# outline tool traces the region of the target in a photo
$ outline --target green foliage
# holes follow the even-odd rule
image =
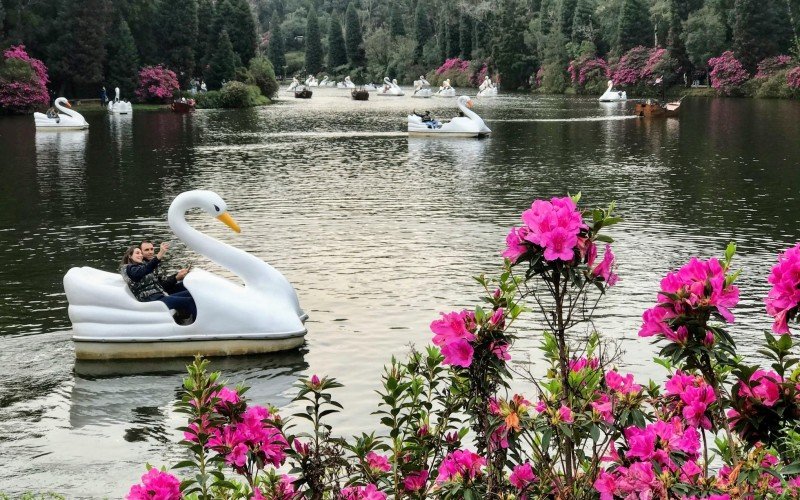
[[[342,34],[341,26],[338,17],[333,16],[329,25],[328,40],[328,47],[327,66],[329,71],[332,71],[336,68],[346,65],[348,62],[344,38]]]
[[[430,22],[429,22],[425,6],[426,2],[418,2],[414,14],[414,31],[415,39],[414,62],[420,63],[423,59],[425,45],[429,42],[432,37],[432,32]]]
[[[787,77],[788,69],[784,69],[776,72],[761,82],[755,92],[755,96],[761,98],[782,98],[787,99],[793,97],[793,93],[787,84]]]
[[[389,16],[389,27],[390,33],[392,37],[405,36],[406,34],[405,28],[402,17],[396,3],[392,2],[389,7],[390,11]]]
[[[639,45],[649,47],[653,45],[653,35],[652,26],[647,9],[641,0],[624,0],[620,15],[615,49],[618,54],[622,54],[626,52],[630,49]]]
[[[211,91],[203,92],[196,94],[195,98],[196,102],[196,108],[201,109],[211,109],[218,108],[222,107],[220,103],[220,96],[221,92],[217,90],[213,90]]]
[[[25,61],[18,59],[5,59],[0,61],[0,78],[6,81],[31,81],[36,77],[33,69],[30,64]]]
[[[250,85],[237,81],[230,81],[225,84],[220,91],[218,102],[219,107],[226,108],[245,108],[266,104],[269,102],[264,100],[258,87],[254,85]]]
[[[109,57],[107,75],[107,81],[111,87],[119,87],[122,96],[132,97],[137,85],[139,62],[138,55],[133,37],[126,21],[120,18],[114,26],[108,44],[108,53]]]
[[[214,31],[217,35],[223,30],[227,31],[231,43],[238,60],[236,66],[245,64],[255,55],[256,43],[256,30],[253,15],[247,0],[222,0],[216,4]]]
[[[446,22],[447,30],[447,58],[459,57],[461,51],[460,40],[459,25],[458,20],[459,16],[456,15],[452,16],[447,16],[451,21],[454,17],[456,22]]]
[[[724,50],[726,35],[726,29],[724,24],[715,9],[709,6],[704,7],[690,14],[683,26],[684,43],[691,63],[700,68],[706,68],[708,60],[721,54]]]
[[[770,56],[774,56],[788,49],[790,27],[788,21],[784,2],[777,0],[735,0],[732,13],[733,19],[732,25],[734,53],[748,72],[754,73],[758,62]]]
[[[305,36],[304,38],[305,48],[305,68],[307,73],[311,74],[315,74],[321,71],[323,63],[323,52],[319,25],[316,11],[312,6],[308,11]]]
[[[275,77],[275,73],[271,62],[263,56],[257,56],[251,60],[249,68],[250,78],[247,83],[258,87],[262,95],[270,98],[276,95],[279,89],[279,85]]]
[[[472,18],[467,14],[462,14],[460,17],[459,29],[460,51],[461,59],[472,59],[474,32],[474,28]]]
[[[348,5],[346,12],[346,20],[345,29],[347,56],[352,67],[359,68],[366,65],[365,56],[365,49],[362,34],[362,30],[354,2],[352,0]]]
[[[213,0],[198,0],[197,15],[198,27],[197,38],[194,44],[195,54],[195,75],[203,75],[205,66],[211,55],[213,45],[218,35],[213,31],[215,14]]]
[[[570,33],[572,42],[578,44],[584,41],[593,41],[596,37],[596,22],[594,19],[594,0],[577,0],[576,4]]]
[[[504,88],[512,90],[524,85],[532,70],[532,66],[524,40],[520,34],[525,31],[525,19],[520,10],[517,2],[513,0],[503,0],[500,5],[500,16],[492,46],[492,55],[498,70]]]
[[[165,49],[165,64],[176,73],[181,86],[185,87],[192,76],[195,69],[195,46],[198,35],[198,5],[197,0],[162,0],[161,4],[159,22],[160,26],[159,37]]]
[[[277,11],[275,11],[270,22],[270,38],[268,52],[268,57],[278,74],[283,75],[286,64],[286,60],[284,42],[284,37]]]
[[[223,84],[223,82],[232,80],[235,76],[236,66],[236,57],[230,40],[228,36],[227,31],[223,30],[219,35],[218,40],[209,63],[208,70],[205,76],[207,84],[210,89],[219,89]]]

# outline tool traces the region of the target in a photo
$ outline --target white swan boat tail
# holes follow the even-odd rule
[[[613,90],[613,81],[608,79],[608,87],[605,93],[600,96],[598,100],[601,102],[612,102],[627,101],[627,96],[625,91]]]
[[[227,212],[226,204],[215,192],[195,190],[182,193],[170,205],[168,219],[171,229],[190,249],[202,254],[240,277],[244,285],[200,269],[192,270],[184,279],[184,285],[193,297],[197,308],[197,317],[192,324],[176,324],[166,305],[161,301],[143,302],[137,301],[119,273],[110,273],[89,267],[71,268],[64,277],[64,287],[69,304],[68,311],[72,326],[77,359],[160,358],[195,355],[220,356],[269,352],[296,348],[304,343],[306,314],[301,309],[294,288],[282,274],[261,259],[197,231],[186,222],[185,213],[192,208],[201,208],[239,233],[239,227]]]
[[[481,137],[489,135],[491,131],[480,117],[470,109],[474,103],[466,96],[460,96],[457,100],[457,104],[463,116],[454,117],[451,121],[442,124],[437,121],[432,119],[423,121],[423,118],[415,113],[408,116],[408,132],[410,137],[419,136],[473,137]]]
[[[58,111],[52,118],[46,114],[34,112],[35,128],[42,130],[80,130],[89,128],[89,124],[81,114],[73,110],[67,109],[72,107],[65,97],[60,97],[55,100],[54,106]]]

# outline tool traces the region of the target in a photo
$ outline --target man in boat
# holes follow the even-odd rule
[[[58,124],[60,122],[60,118],[58,113],[55,107],[53,106],[46,111],[46,116],[51,119],[55,119]]]
[[[432,117],[429,111],[426,110],[423,114],[419,114],[414,109],[413,114],[421,118],[421,121],[429,128],[439,128],[440,122]]]
[[[180,269],[176,274],[167,275],[165,270],[161,269],[160,267],[156,268],[156,277],[160,285],[168,294],[172,294],[184,291],[187,291],[182,281],[189,271],[190,265],[186,268]],[[150,240],[145,240],[140,243],[139,247],[143,255],[143,262],[146,264],[154,258],[155,254],[154,245]]]

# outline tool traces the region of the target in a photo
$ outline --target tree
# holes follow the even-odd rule
[[[204,72],[204,68],[210,56],[212,49],[212,44],[216,37],[214,30],[214,22],[215,16],[214,5],[211,0],[198,0],[197,16],[198,22],[198,30],[197,39],[194,46],[195,50],[195,75],[202,75]]]
[[[683,22],[688,14],[688,4],[687,0],[669,0],[669,27],[667,35],[667,42],[666,47],[670,57],[677,61],[680,67],[686,72],[689,68],[689,61],[682,35],[683,26]]]
[[[349,62],[348,61],[344,38],[342,34],[341,26],[338,17],[334,16],[331,19],[328,36],[328,70],[330,71],[337,67],[345,65]]]
[[[390,4],[389,21],[390,33],[393,38],[399,36],[405,36],[406,33],[402,17],[399,12],[394,1]]]
[[[571,41],[575,44],[579,44],[584,41],[594,41],[595,36],[594,32],[597,28],[594,22],[594,0],[577,0],[572,21],[571,31],[570,35]]]
[[[233,79],[236,73],[236,58],[231,41],[226,30],[222,30],[219,35],[210,60],[206,80],[210,89],[217,89],[221,87],[224,81],[229,81]]]
[[[247,83],[258,86],[263,95],[270,98],[277,94],[279,89],[279,85],[275,77],[275,73],[272,63],[266,58],[262,56],[258,56],[250,60],[249,72],[250,78]],[[276,16],[273,13],[273,20],[276,20]]]
[[[724,50],[726,38],[726,28],[717,11],[709,5],[702,8],[690,14],[683,26],[684,43],[690,60],[697,68],[707,68],[708,60],[718,55]]]
[[[615,50],[620,54],[627,52],[630,49],[639,45],[648,47],[653,45],[653,34],[652,25],[648,14],[648,10],[641,0],[624,0],[620,14],[616,45]]]
[[[558,4],[558,14],[561,30],[568,41],[571,37],[572,33],[572,28],[574,21],[574,16],[577,4],[577,0],[561,0]]]
[[[447,22],[447,57],[450,58],[459,57],[461,51],[460,44],[459,24],[456,16],[456,23]],[[455,16],[447,16],[451,18]]]
[[[316,11],[311,4],[307,16],[306,30],[304,39],[305,45],[305,63],[306,71],[311,74],[315,74],[321,71],[323,63],[323,50],[321,42],[319,25]]]
[[[352,0],[348,5],[346,12],[346,46],[348,59],[351,65],[356,68],[365,66],[365,55],[361,28],[358,16],[354,2]]]
[[[791,28],[784,10],[779,9],[778,0],[736,0],[733,7],[733,21],[732,25],[733,37],[733,48],[737,57],[751,74],[756,68],[758,62],[765,58],[779,53],[788,47],[789,35]]]
[[[437,43],[440,56],[440,60],[443,61],[448,58],[448,24],[445,15],[440,15],[438,19],[437,26]]]
[[[198,7],[197,0],[162,0],[159,19],[159,38],[166,54],[165,61],[168,67],[175,71],[181,86],[186,86],[191,78],[195,69],[195,46],[198,35]]]
[[[474,30],[472,19],[469,15],[464,13],[460,17],[459,30],[460,52],[462,58],[466,59],[470,59],[472,58]]]
[[[419,1],[415,9],[415,18],[414,31],[416,42],[414,54],[414,62],[418,63],[422,62],[424,47],[430,39],[432,35],[430,25],[425,8],[425,2]]]
[[[525,84],[531,70],[531,65],[528,56],[528,51],[523,38],[520,34],[526,30],[526,20],[519,10],[517,0],[502,0],[499,9],[499,16],[495,30],[495,35],[492,46],[492,54],[504,88],[515,89]]]
[[[0,40],[2,40],[4,31],[4,24],[6,15],[5,14],[5,10],[2,1],[0,1]]]
[[[247,0],[222,0],[217,3],[216,8],[214,27],[214,32],[218,34],[223,30],[227,31],[234,51],[237,57],[237,66],[246,65],[255,54],[256,42],[255,20]]]
[[[273,13],[270,23],[270,33],[268,55],[273,67],[277,72],[278,74],[283,75],[286,62],[284,44],[284,36],[280,24],[280,20],[277,9]]]
[[[135,90],[137,85],[139,64],[139,58],[134,39],[127,22],[121,18],[113,25],[108,44],[108,59],[107,82],[112,87],[120,87],[121,95],[130,98]]]

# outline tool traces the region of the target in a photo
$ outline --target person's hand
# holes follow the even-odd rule
[[[176,274],[176,280],[179,281],[183,280],[187,274],[188,274],[189,270],[188,268],[184,269],[180,269]]]
[[[157,255],[158,259],[163,259],[169,248],[169,244],[168,242],[164,242],[160,244],[159,251]]]

